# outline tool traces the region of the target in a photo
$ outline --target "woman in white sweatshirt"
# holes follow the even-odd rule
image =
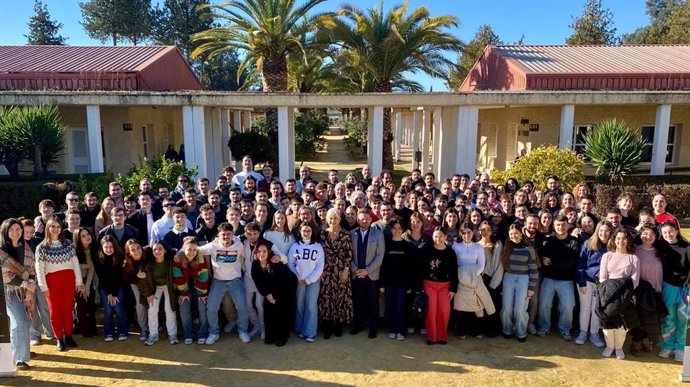
[[[324,266],[324,253],[322,245],[316,241],[316,235],[309,223],[304,222],[299,227],[299,240],[292,245],[288,253],[288,267],[298,278],[297,293],[297,308],[295,323],[295,330],[299,333],[299,337],[304,338],[309,342],[314,342],[317,333],[318,299],[320,288],[320,279]]]

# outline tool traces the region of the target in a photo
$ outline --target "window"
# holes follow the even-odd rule
[[[675,150],[677,141],[677,131],[676,125],[670,125],[669,128],[668,137],[665,142],[666,144],[666,152],[665,163],[673,163],[675,158]],[[642,138],[652,145],[654,141],[654,136],[655,126],[641,126],[641,132]],[[652,146],[649,146],[643,156],[642,162],[646,162],[648,163],[652,161]]]
[[[585,136],[588,132],[592,130],[592,125],[578,125],[574,127],[572,147],[574,152],[578,155],[583,155],[584,157],[585,151]]]

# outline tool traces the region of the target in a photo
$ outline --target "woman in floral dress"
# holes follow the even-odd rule
[[[349,233],[340,226],[340,215],[336,209],[330,209],[326,214],[327,229],[321,231],[320,239],[324,250],[325,258],[325,264],[321,280],[321,287],[319,307],[319,318],[322,322],[324,334],[324,339],[329,339],[333,333],[339,338],[342,334],[342,325],[351,323],[353,314],[352,299],[352,293],[349,275],[350,265],[353,258],[352,242]]]

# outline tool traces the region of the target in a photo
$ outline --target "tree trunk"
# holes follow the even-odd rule
[[[36,144],[34,148],[34,161],[33,159],[34,165],[33,167],[34,171],[34,178],[38,180],[42,178],[43,174],[42,163],[42,158],[41,156],[42,152],[42,148],[40,144]]]
[[[383,169],[385,170],[394,171],[394,164],[392,150],[392,145],[394,137],[391,128],[391,109],[384,107],[383,112],[383,150],[382,159]],[[381,93],[391,93],[393,89],[389,80],[384,80],[377,83],[375,87],[375,91]]]
[[[287,91],[287,85],[288,71],[286,58],[283,57],[271,58],[262,57],[260,63],[262,74],[262,81],[263,91],[267,93],[276,92],[283,92]],[[277,108],[269,108],[265,110],[266,128],[269,137],[276,145],[278,142],[278,115]],[[277,171],[279,167],[278,164],[279,158],[277,154],[274,160],[277,160],[274,170]]]

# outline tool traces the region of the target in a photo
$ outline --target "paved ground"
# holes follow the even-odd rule
[[[312,175],[319,180],[326,179],[329,169],[337,169],[342,180],[350,172],[361,168],[367,164],[366,154],[362,155],[360,149],[352,149],[352,155],[345,142],[345,135],[341,135],[338,129],[334,129],[334,134],[330,134],[323,136],[326,141],[324,149],[317,152],[315,161],[297,161],[295,167],[297,169],[303,164],[308,165],[312,170]],[[395,163],[395,170],[406,171],[411,171],[411,149],[408,147],[403,147],[401,154],[401,161]]]

